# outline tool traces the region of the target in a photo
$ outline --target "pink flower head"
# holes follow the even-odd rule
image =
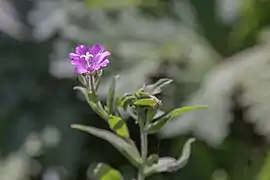
[[[108,56],[109,57],[110,56],[110,52],[104,50],[103,46],[99,45],[100,44],[96,44],[91,47],[89,47],[85,45],[79,45],[75,48],[75,52],[69,54],[70,59],[71,63],[75,68],[75,71],[79,74],[90,73],[99,70],[103,67],[106,67],[109,62]]]

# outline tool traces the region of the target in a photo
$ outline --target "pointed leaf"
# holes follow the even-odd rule
[[[200,109],[204,108],[208,108],[208,106],[186,106],[184,107],[175,109],[170,112],[169,115],[173,118],[184,113],[191,111]]]
[[[148,166],[152,166],[153,164],[157,164],[159,160],[159,156],[156,154],[151,154],[147,159],[147,164]]]
[[[153,134],[159,132],[162,128],[171,118],[170,116],[165,116],[162,118],[161,119],[149,124],[147,128],[147,132],[150,134]]]
[[[110,128],[120,136],[125,138],[129,138],[129,133],[128,128],[125,122],[126,121],[123,121],[121,117],[115,116],[110,116],[108,123],[109,123]]]
[[[89,91],[85,88],[80,86],[76,86],[72,89],[77,90],[78,90],[82,92],[85,97],[85,98],[87,102],[91,101],[90,98]]]
[[[98,179],[99,180],[123,180],[123,178],[121,174],[118,170],[116,170],[110,166],[106,164],[102,163],[99,163],[94,170],[94,174]]]
[[[85,77],[85,75],[78,75],[78,79],[85,87],[87,85]]]
[[[73,90],[78,90],[82,92],[85,97],[85,98],[87,101],[87,102],[93,110],[96,113],[102,118],[107,121],[108,119],[108,115],[101,104],[100,101],[97,101],[97,103],[95,103],[90,99],[95,97],[90,97],[94,95],[93,94],[92,95],[90,90],[89,92],[86,88],[78,86],[77,86],[73,88],[75,89]]]
[[[148,106],[152,107],[156,105],[158,103],[153,99],[141,99],[136,101],[135,100],[134,105],[143,106]]]
[[[158,164],[155,164],[150,167],[147,167],[145,171],[146,176],[148,176],[156,173],[167,172],[173,172],[178,170],[187,164],[189,158],[191,153],[191,145],[195,140],[194,138],[190,138],[184,145],[183,148],[182,153],[178,160],[175,159],[171,157],[163,157],[159,159]]]
[[[116,80],[118,77],[119,76],[115,76],[112,81],[111,84],[107,98],[108,113],[111,114],[113,114],[114,99],[115,93]]]
[[[140,154],[138,150],[134,144],[131,140],[127,141],[118,136],[111,132],[101,129],[89,126],[79,125],[78,125],[75,124],[70,127],[84,131],[96,136],[105,140],[111,144],[121,153],[136,167],[139,167],[142,162],[142,160]]]
[[[144,87],[144,91],[154,95],[160,93],[162,89],[163,88],[167,85],[171,83],[172,83],[173,80],[165,78],[161,78],[163,79],[158,80],[156,83],[148,85]]]
[[[129,96],[124,97],[120,104],[120,107],[123,107],[124,110],[126,110],[129,104],[133,102],[135,99],[136,101],[136,97],[132,95],[127,95]]]
[[[149,108],[147,111],[147,121],[150,122],[153,120],[157,112],[157,109],[153,108]]]

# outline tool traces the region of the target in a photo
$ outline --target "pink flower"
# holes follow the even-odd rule
[[[99,70],[103,67],[105,67],[108,65],[109,61],[108,57],[110,56],[110,52],[104,50],[103,46],[99,45],[100,44],[96,44],[89,48],[88,46],[84,45],[80,45],[75,48],[75,52],[69,54],[70,59],[71,63],[75,68],[75,71],[79,74],[90,73]]]

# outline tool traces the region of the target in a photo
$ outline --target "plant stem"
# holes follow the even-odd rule
[[[141,115],[139,122],[140,129],[141,145],[141,151],[142,161],[143,161],[138,173],[138,180],[145,180],[144,170],[146,166],[147,162],[148,147],[147,132],[145,130],[145,125],[146,120],[144,114],[140,113],[140,117]]]

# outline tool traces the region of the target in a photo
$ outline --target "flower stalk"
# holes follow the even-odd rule
[[[147,132],[145,131],[145,127],[140,125],[140,130],[141,146],[141,152],[142,160],[142,164],[138,172],[138,180],[145,180],[145,177],[144,170],[146,166],[147,162],[148,146]]]

